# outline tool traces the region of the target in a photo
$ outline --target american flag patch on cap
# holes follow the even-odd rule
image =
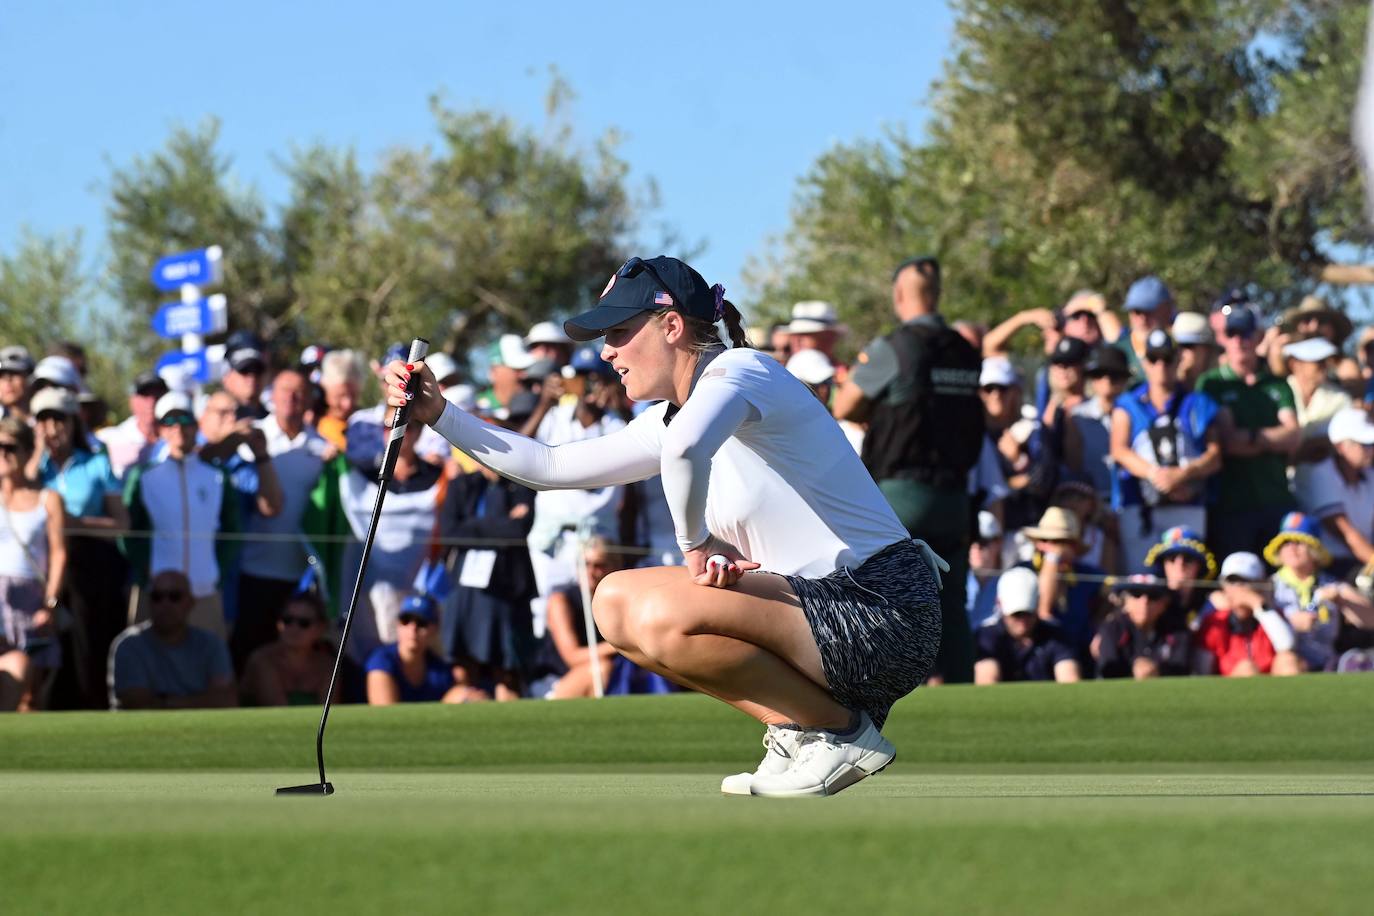
[[[655,292],[654,301],[654,305],[665,306],[671,306],[674,304],[671,296],[667,293],[662,291]]]

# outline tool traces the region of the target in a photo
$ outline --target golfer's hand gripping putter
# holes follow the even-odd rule
[[[391,421],[388,441],[379,475],[380,480],[389,480],[393,472],[399,454],[401,442],[404,437],[410,411],[408,403],[396,408]],[[407,361],[408,366],[426,359],[430,342],[422,338],[414,338],[411,343]],[[407,393],[413,398],[420,382],[420,375],[413,374],[407,384]]]

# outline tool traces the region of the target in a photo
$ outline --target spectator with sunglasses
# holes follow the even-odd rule
[[[1223,472],[1219,475],[1215,501],[1208,516],[1206,536],[1219,554],[1261,551],[1268,533],[1277,529],[1283,516],[1295,506],[1287,475],[1288,459],[1301,437],[1292,389],[1262,364],[1256,347],[1261,328],[1258,313],[1250,304],[1227,302],[1218,312],[1222,316],[1225,364],[1201,376],[1196,388],[1223,408],[1218,416],[1219,438],[1223,454]]]
[[[459,703],[482,698],[481,692],[457,683],[451,667],[429,647],[437,622],[437,601],[424,593],[411,593],[402,602],[398,619],[396,643],[379,646],[369,655],[365,667],[368,705],[381,706],[407,702],[432,702]]]
[[[166,569],[153,574],[147,597],[148,619],[125,630],[111,646],[109,668],[109,697],[111,709],[172,709],[229,707],[238,705],[227,647],[220,637],[188,622],[196,602],[189,579],[180,570]]]
[[[1168,333],[1157,328],[1149,334],[1143,356],[1147,382],[1120,398],[1113,413],[1111,456],[1117,466],[1112,504],[1119,513],[1122,548],[1128,572],[1145,572],[1144,557],[1167,529],[1180,525],[1203,531],[1206,524],[1206,480],[1222,467],[1216,403],[1205,394],[1180,389],[1175,368],[1177,351]]]
[[[13,345],[0,348],[0,418],[12,417],[23,420],[29,418],[26,404],[28,379],[35,366],[34,360],[27,349],[21,346]]]
[[[147,607],[143,595],[151,570],[177,570],[187,577],[192,600],[191,623],[224,640],[227,630],[221,591],[221,572],[237,552],[235,543],[217,538],[220,533],[236,533],[239,529],[239,498],[229,476],[196,455],[197,422],[189,395],[172,391],[158,399],[154,414],[167,450],[164,461],[136,467],[125,483],[124,500],[130,519],[131,534],[121,540],[136,586],[130,599],[134,619],[146,618]]]
[[[1131,374],[1125,354],[1117,347],[1103,344],[1092,350],[1084,369],[1093,396],[1071,408],[1071,416],[1080,441],[1082,471],[1103,501],[1110,499],[1113,480],[1113,462],[1111,456],[1111,432],[1112,416],[1118,400],[1126,390]]]
[[[1152,574],[1135,574],[1117,583],[1113,589],[1121,605],[1120,609],[1112,612],[1102,621],[1091,646],[1099,678],[1132,678],[1139,680],[1155,677],[1186,675],[1191,671],[1191,631],[1167,614],[1173,598],[1166,582]]]
[[[315,590],[303,590],[292,594],[281,609],[276,622],[277,640],[259,648],[248,658],[242,677],[241,698],[245,706],[315,705],[324,702],[332,672],[333,650],[327,639],[328,620],[324,602]],[[336,685],[336,702],[339,691]]]
[[[1352,404],[1349,395],[1329,380],[1328,367],[1339,352],[1330,341],[1322,337],[1314,337],[1288,344],[1281,349],[1285,362],[1288,382],[1293,394],[1296,418],[1301,431],[1301,440],[1293,456],[1292,481],[1294,492],[1300,494],[1306,490],[1313,467],[1331,454],[1328,427],[1333,415]]]

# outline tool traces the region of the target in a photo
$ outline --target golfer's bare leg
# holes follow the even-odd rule
[[[598,588],[593,607],[603,636],[634,660],[717,697],[766,722],[788,721],[810,726],[843,727],[851,715],[828,692],[818,648],[795,595],[782,576],[756,573],[747,575],[732,589],[715,589],[694,584],[683,567],[620,571],[607,577]]]

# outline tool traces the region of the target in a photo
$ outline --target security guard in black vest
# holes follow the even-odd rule
[[[917,257],[900,264],[893,276],[893,308],[902,325],[887,336],[874,340],[863,352],[835,399],[835,415],[841,419],[868,423],[862,458],[908,532],[926,541],[951,565],[942,586],[943,638],[935,669],[949,682],[972,682],[973,644],[965,604],[969,539],[973,519],[968,490],[968,474],[977,462],[984,438],[984,413],[978,390],[981,356],[962,336],[948,327],[938,312],[941,267],[934,257]]]

